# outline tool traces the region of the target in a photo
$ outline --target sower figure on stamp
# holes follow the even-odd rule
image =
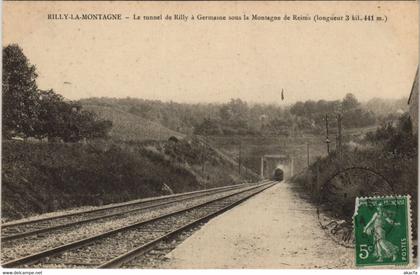
[[[377,212],[374,213],[371,219],[368,223],[363,230],[363,232],[369,235],[373,234],[374,247],[374,251],[373,255],[378,257],[378,262],[382,262],[384,258],[392,258],[392,262],[396,260],[398,253],[398,247],[389,241],[385,239],[386,233],[384,227],[385,222],[396,226],[400,225],[400,224],[390,219],[383,210],[381,202],[377,207]]]

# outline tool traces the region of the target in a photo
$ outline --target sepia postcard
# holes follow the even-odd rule
[[[417,274],[418,214],[418,133],[419,1],[199,1],[3,1],[2,6],[2,46],[1,255],[2,274],[18,275],[75,269],[79,272],[105,272],[110,268],[127,271],[139,269],[264,269],[314,269],[396,270],[401,274]]]

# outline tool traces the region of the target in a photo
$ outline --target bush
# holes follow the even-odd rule
[[[344,148],[342,161],[333,151],[329,156],[319,159],[314,163],[303,173],[294,177],[295,182],[305,187],[314,202],[320,203],[331,211],[335,217],[350,221],[353,216],[355,196],[394,195],[411,195],[413,216],[417,216],[417,185],[418,181],[417,136],[412,134],[411,125],[408,115],[403,115],[396,125],[387,124],[378,128],[376,132],[367,135],[365,142],[370,146],[352,148],[348,147]],[[348,172],[352,184],[344,185],[345,178],[335,178],[335,182],[331,185],[330,178],[349,167],[361,167],[370,169],[365,171],[361,169]],[[417,219],[413,220],[414,233],[417,229]],[[373,175],[369,170],[376,171],[380,176]],[[319,181],[319,187],[315,186]],[[346,176],[346,173],[340,174]]]
[[[112,126],[112,122],[98,119],[94,113],[88,112],[82,109],[81,105],[73,102],[65,101],[63,97],[52,90],[44,91],[38,89],[36,82],[37,74],[34,65],[31,65],[21,49],[18,45],[10,45],[3,48],[3,75],[2,79],[3,99],[3,138],[10,138],[17,136],[54,139],[59,138],[64,141],[74,142],[87,138],[91,138],[106,137]]]
[[[2,216],[16,218],[24,216],[30,213],[41,213],[85,205],[98,205],[160,195],[162,194],[163,182],[175,192],[182,192],[196,190],[200,187],[195,176],[187,170],[179,167],[175,163],[164,159],[157,153],[149,152],[145,154],[144,147],[137,145],[123,146],[108,143],[104,145],[92,143],[87,145],[81,144],[46,143],[31,143],[16,141],[4,141],[3,145],[2,194]]]

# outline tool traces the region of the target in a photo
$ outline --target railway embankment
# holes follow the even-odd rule
[[[363,196],[411,195],[411,207],[413,217],[417,216],[417,186],[418,182],[417,141],[417,133],[412,133],[411,124],[408,117],[403,114],[396,125],[389,124],[381,126],[374,132],[368,133],[363,138],[346,143],[340,151],[332,150],[328,156],[319,158],[291,180],[304,188],[300,189],[331,218],[337,221],[344,220],[351,225],[354,208],[355,198]],[[417,222],[413,220],[413,232],[417,231]],[[416,233],[412,238],[417,239]]]
[[[122,204],[100,207],[86,211],[82,211],[47,217],[22,220],[2,224],[2,266],[7,267],[78,268],[101,267],[143,267],[144,261],[156,261],[156,253],[149,254],[150,249],[156,249],[167,242],[174,244],[188,232],[209,219],[230,209],[251,197],[271,187],[274,183],[270,181],[258,182],[260,183],[241,184],[153,198],[126,202]]]
[[[94,141],[87,143],[66,143],[11,141],[3,141],[2,148],[2,220],[6,221],[43,213],[83,206],[96,206],[136,199],[204,189],[214,187],[235,184],[247,179],[245,175],[241,179],[230,162],[207,145],[194,138],[183,139],[162,142],[152,141],[134,142],[108,141]],[[249,174],[249,180],[255,175]]]

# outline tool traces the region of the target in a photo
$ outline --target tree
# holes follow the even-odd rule
[[[374,132],[368,133],[366,136],[366,140],[371,143],[378,145],[379,144],[385,152],[392,153],[392,157],[403,158],[413,158],[417,159],[418,144],[417,143],[417,135],[413,134],[411,121],[409,115],[406,113],[402,115],[401,114],[395,126],[392,122],[385,123]]]
[[[220,128],[217,122],[208,118],[205,118],[202,122],[202,123],[196,126],[194,132],[195,134],[204,135],[217,135],[222,133]]]
[[[276,133],[282,133],[280,134],[288,133],[288,128],[289,130],[291,126],[292,128],[292,122],[289,120],[288,120],[281,118],[274,118],[274,119],[270,121],[268,126],[270,130]]]
[[[342,102],[342,111],[344,112],[349,111],[353,109],[357,108],[361,105],[360,104],[357,99],[352,93],[347,93]]]
[[[40,139],[48,137],[49,138],[55,138],[60,137],[66,122],[63,113],[68,112],[68,107],[64,101],[62,96],[56,93],[52,89],[47,91],[39,90],[39,97],[38,106],[39,108],[38,113],[38,117],[37,121],[35,125],[34,134],[35,137]]]
[[[68,124],[65,129],[70,130],[60,137],[65,141],[75,142],[85,138],[89,139],[94,138],[105,138],[112,127],[112,122],[108,120],[104,120],[98,119],[95,113],[84,110],[83,111],[80,104],[73,103],[68,105],[72,106],[71,107],[71,111],[69,114]]]
[[[376,120],[375,116],[372,112],[364,110],[361,106],[361,104],[353,94],[347,93],[342,102],[342,112],[343,116],[342,125],[345,127],[363,127],[374,124]]]
[[[232,117],[232,113],[228,105],[224,105],[220,108],[219,112],[220,114],[220,118],[224,121],[227,121],[231,119]]]
[[[221,107],[219,112],[222,120],[245,120],[248,118],[249,112],[249,108],[246,102],[245,102],[238,98],[239,99],[231,99],[230,102],[226,104]]]
[[[63,97],[52,90],[40,91],[39,104],[40,108],[39,112],[38,121],[35,128],[35,136],[38,138],[48,137],[50,139],[59,138],[66,142],[76,142],[85,138],[101,138],[106,137],[112,126],[112,122],[107,120],[101,120],[93,113],[82,109],[82,107],[79,103],[70,101],[69,102],[65,102]]]
[[[38,96],[36,80],[37,75],[35,66],[30,64],[19,45],[13,44],[3,48],[3,73],[2,77],[3,115],[3,137],[9,137],[15,135],[21,135],[27,137],[33,134],[35,125],[37,121],[38,111]]]
[[[107,136],[112,127],[112,121],[106,120],[100,120],[96,119],[94,124],[92,126],[92,130],[89,136],[87,137],[92,138],[102,138]]]
[[[292,107],[291,106],[290,113],[297,116],[304,116],[305,113],[304,108],[304,103],[300,101],[296,102]]]
[[[60,138],[64,141],[78,141],[85,138],[105,137],[113,125],[110,121],[103,120],[99,120],[94,113],[84,111],[79,103],[71,102],[66,102],[63,97],[51,89],[46,91],[38,90],[36,82],[37,75],[34,65],[31,65],[20,47],[16,43],[3,48],[3,81],[2,85],[3,91],[3,137],[8,138],[18,135],[25,137],[47,138]]]

